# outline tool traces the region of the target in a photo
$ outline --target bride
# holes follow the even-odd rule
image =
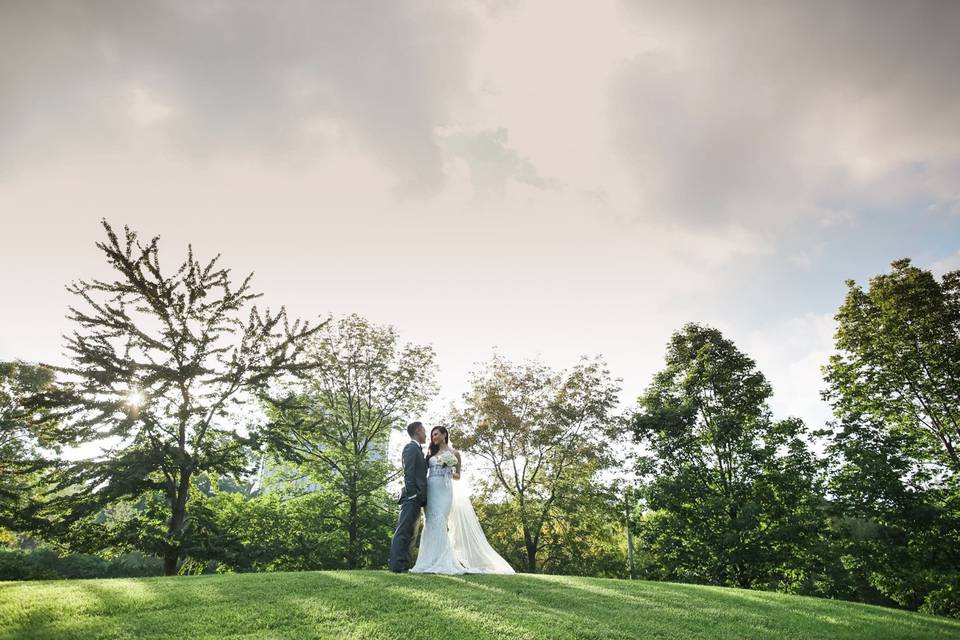
[[[469,499],[464,490],[455,486],[455,481],[459,480],[462,462],[460,452],[450,447],[448,430],[444,427],[438,426],[431,429],[429,451],[426,458],[428,470],[424,528],[421,535],[418,555],[415,566],[409,571],[419,573],[456,574],[473,573],[496,573],[511,574],[515,571],[488,543],[483,533]]]

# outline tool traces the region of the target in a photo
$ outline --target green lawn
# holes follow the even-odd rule
[[[478,638],[496,640],[582,638],[725,638],[743,640],[754,638],[799,639],[960,638],[960,621],[870,606],[770,593],[687,585],[551,576],[479,576],[461,577],[396,575],[385,572],[342,571],[161,578],[0,583],[0,638],[185,638],[355,638],[359,639]]]

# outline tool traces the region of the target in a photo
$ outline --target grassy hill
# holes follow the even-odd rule
[[[688,585],[552,576],[476,576],[462,577],[395,575],[385,572],[343,571],[133,579],[0,583],[0,638],[181,638],[198,639],[243,638],[352,638],[361,639],[468,638],[499,639],[615,638],[678,639],[685,638],[870,639],[960,638],[960,621],[857,604],[750,591]]]

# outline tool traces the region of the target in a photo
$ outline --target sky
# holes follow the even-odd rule
[[[832,352],[833,318],[851,278],[862,284],[903,256],[940,274],[960,267],[960,7],[956,1],[665,2],[567,1],[307,2],[0,0],[0,359],[61,362],[70,280],[107,276],[109,269],[93,244],[103,237],[99,219],[161,239],[161,257],[172,267],[191,243],[199,258],[216,256],[239,276],[252,271],[264,303],[310,319],[354,313],[397,328],[403,340],[436,348],[442,392],[424,417],[432,422],[466,390],[471,371],[496,351],[514,361],[537,358],[561,370],[584,356],[602,355],[622,385],[624,406],[631,404],[662,365],[667,340],[687,321],[714,325],[755,360],[774,388],[774,416],[799,416],[816,428],[829,418],[819,369]]]

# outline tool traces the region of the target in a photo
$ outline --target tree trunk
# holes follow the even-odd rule
[[[163,576],[173,576],[178,574],[177,568],[179,556],[179,546],[168,551],[163,560]]]
[[[631,581],[634,576],[634,544],[632,530],[631,505],[630,502],[631,498],[629,485],[625,494],[625,510],[626,520],[625,520],[627,539],[628,571],[628,577]]]
[[[357,569],[359,562],[358,539],[359,535],[358,526],[358,498],[354,493],[350,498],[348,522],[348,534],[347,565],[349,569]]]
[[[537,562],[536,557],[537,549],[537,545],[526,526],[523,529],[525,548],[527,553],[527,564],[526,568],[528,573],[537,573]]]
[[[182,546],[181,538],[186,520],[186,506],[189,493],[190,472],[183,472],[176,496],[173,501],[171,518],[168,524],[168,536],[175,541],[168,549],[164,556],[163,569],[165,576],[177,575],[177,567]]]

